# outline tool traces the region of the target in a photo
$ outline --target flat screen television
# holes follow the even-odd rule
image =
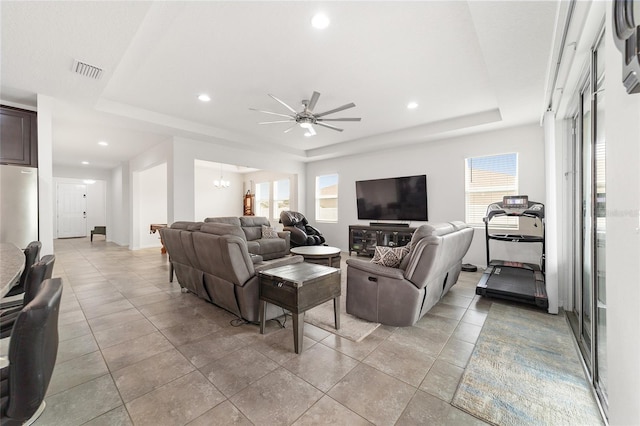
[[[356,185],[357,207],[358,219],[365,220],[388,220],[411,221],[428,221],[427,202],[427,186],[426,175],[413,176],[357,181]]]

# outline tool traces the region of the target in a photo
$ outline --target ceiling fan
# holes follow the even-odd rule
[[[269,96],[289,110],[292,114],[285,114],[249,108],[251,110],[287,118],[286,120],[281,120],[257,123],[259,124],[292,123],[294,124],[283,132],[288,133],[298,125],[307,131],[304,135],[311,136],[316,134],[313,125],[322,126],[333,130],[342,132],[342,129],[330,124],[325,123],[328,121],[360,121],[362,118],[323,118],[324,116],[345,110],[356,106],[353,102],[331,110],[320,113],[313,112],[321,93],[314,91],[311,96],[310,100],[302,100],[303,110],[299,112],[284,102],[273,95],[269,94]]]

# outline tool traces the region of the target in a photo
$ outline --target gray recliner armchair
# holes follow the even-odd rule
[[[461,270],[462,260],[469,248],[473,237],[473,229],[462,222],[427,224],[421,226],[413,233],[409,252],[403,259],[398,268],[384,266],[361,259],[347,259],[347,288],[346,309],[348,313],[363,319],[392,326],[411,326],[426,314],[448,291],[456,283]]]
[[[324,244],[325,240],[320,231],[316,228],[310,225],[305,217],[302,213],[290,211],[282,211],[280,215],[280,221],[283,225],[283,230],[291,232],[290,242],[293,247],[300,246],[307,246],[320,245]]]

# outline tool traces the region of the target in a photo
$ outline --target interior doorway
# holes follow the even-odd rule
[[[86,184],[57,183],[57,193],[56,214],[57,220],[57,238],[87,237],[87,188]]]

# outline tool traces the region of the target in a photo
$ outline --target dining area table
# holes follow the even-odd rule
[[[0,298],[5,296],[14,285],[16,284],[20,277],[25,266],[25,252],[13,243],[2,242],[4,243],[0,243]]]

